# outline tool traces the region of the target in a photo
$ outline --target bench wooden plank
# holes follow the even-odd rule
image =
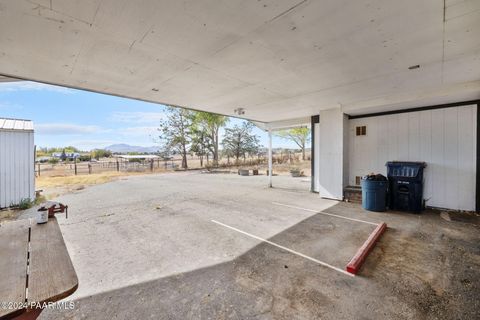
[[[17,305],[25,302],[25,295],[27,267],[28,239],[28,232],[30,225],[30,220],[18,220],[20,221],[9,222],[1,224],[0,229],[0,303],[14,303]],[[16,312],[14,310],[0,306],[0,317]]]
[[[56,218],[50,218],[47,224],[33,224],[31,229],[30,252],[30,269],[28,285],[28,302],[54,302],[62,299],[72,294],[78,288],[78,279],[73,266],[66,247]]]

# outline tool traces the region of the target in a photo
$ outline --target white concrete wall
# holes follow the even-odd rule
[[[320,127],[319,123],[315,123],[314,126],[314,135],[315,133],[314,142],[314,176],[311,178],[314,179],[314,190],[315,192],[319,192],[319,173],[320,168],[319,164],[320,150]]]
[[[349,185],[349,160],[348,156],[349,148],[349,120],[347,115],[343,115],[343,179],[342,181],[343,187],[342,189]]]
[[[0,130],[0,208],[8,207],[19,203],[22,199],[29,198],[33,201],[35,194],[34,150],[34,135],[32,131],[12,130]]]
[[[424,195],[428,206],[461,210],[475,210],[476,160],[476,123],[477,105],[465,106],[390,115],[349,120],[349,185],[355,185],[355,176],[360,176],[373,172],[386,174],[385,162],[393,160],[420,161],[428,162],[425,174]],[[367,136],[357,136],[355,134],[355,126],[367,125]]]
[[[344,144],[345,140],[344,131],[344,127],[347,123],[345,120],[345,116],[340,109],[333,109],[320,112],[319,133],[319,155],[318,159],[319,163],[319,193],[320,197],[343,200],[344,176]]]

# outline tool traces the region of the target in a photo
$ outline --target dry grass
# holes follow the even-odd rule
[[[87,186],[101,184],[109,182],[124,176],[141,175],[146,173],[140,172],[106,172],[97,174],[70,176],[56,176],[52,177],[46,176],[36,177],[36,189],[43,189],[45,194],[37,198],[36,204],[37,204],[46,200],[52,200],[64,194],[84,189]],[[0,222],[11,221],[16,220],[23,211],[16,209],[5,209],[0,211]]]
[[[117,179],[121,177],[128,176],[146,174],[141,172],[118,172],[106,172],[87,175],[67,176],[42,176],[36,178],[36,190],[40,189],[43,190],[43,197],[48,200],[53,200],[62,195],[78,191],[85,189],[85,187],[95,185],[106,183]]]
[[[38,189],[60,187],[73,187],[77,186],[79,187],[87,185],[94,185],[106,183],[123,176],[136,175],[145,173],[127,172],[106,172],[102,173],[86,175],[68,176],[44,177],[37,177],[36,182],[36,188]]]
[[[39,189],[66,188],[70,190],[80,190],[86,186],[106,183],[123,176],[150,174],[152,173],[150,171],[140,172],[130,171],[132,172],[120,171],[105,171],[105,172],[89,174],[69,175],[65,175],[61,174],[57,175],[43,175],[36,178],[36,188]],[[286,162],[281,164],[275,163],[274,166],[274,172],[281,174],[289,174],[290,169],[297,168],[303,171],[306,176],[310,174],[310,161],[297,161],[292,163]],[[229,167],[233,169],[242,167],[251,168],[267,169],[269,167],[265,164],[255,165],[249,165],[240,163],[240,165]],[[161,168],[154,171],[155,173],[164,172],[169,172]]]
[[[20,210],[8,209],[4,209],[6,210],[0,210],[0,223],[8,221],[12,221],[17,219],[21,212]]]
[[[65,170],[53,170],[47,175],[42,175],[36,178],[36,190],[41,189],[46,200],[52,200],[62,195],[82,190],[89,186],[103,184],[117,179],[121,177],[136,175],[143,175],[155,173],[160,173],[173,172],[173,170],[165,170],[162,168],[156,168],[154,172],[146,171],[107,171],[89,174],[67,175]],[[292,168],[296,168],[302,171],[304,176],[310,176],[310,161],[298,161],[280,163],[274,163],[273,173],[279,175],[289,175]],[[266,171],[268,168],[267,164],[245,164],[241,163],[237,166],[225,167],[228,169],[235,171],[239,168],[246,168],[250,169],[255,168]],[[191,166],[193,161],[189,161]],[[58,175],[53,175],[55,173]]]

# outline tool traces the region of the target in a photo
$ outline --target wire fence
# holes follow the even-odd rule
[[[170,170],[174,170],[181,167],[181,159],[166,160],[156,159],[151,160],[141,161],[109,161],[87,162],[72,162],[51,164],[49,163],[35,163],[35,172],[37,177],[44,176],[62,176],[79,175],[100,173],[107,172],[152,172]]]
[[[109,158],[98,161],[69,162],[51,163],[35,163],[35,172],[37,177],[43,177],[66,176],[92,174],[108,172],[160,172],[177,170],[182,168],[182,159],[178,158],[174,159],[133,159],[129,160],[125,159],[114,159]],[[267,165],[268,161],[267,156],[261,156],[249,157],[236,160],[229,158],[222,158],[215,167],[211,160],[201,159],[197,157],[189,157],[187,161],[189,169],[199,169],[204,168],[208,169],[216,167],[220,168],[239,167],[262,167]],[[273,165],[286,165],[294,166],[301,162],[300,155],[293,153],[288,154],[277,154],[273,156]],[[308,156],[307,161],[311,158]]]

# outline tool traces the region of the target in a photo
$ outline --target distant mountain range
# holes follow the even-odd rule
[[[115,144],[105,147],[105,149],[115,153],[127,153],[131,152],[144,153],[153,153],[158,152],[159,148],[159,147],[152,146],[150,147],[134,146],[126,144]]]

